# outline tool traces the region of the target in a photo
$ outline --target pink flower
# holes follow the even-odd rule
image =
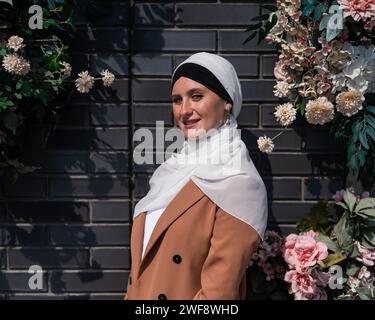
[[[285,275],[284,279],[286,282],[291,283],[291,287],[292,291],[296,296],[296,300],[297,299],[307,294],[311,294],[311,295],[315,294],[316,286],[314,280],[310,274],[306,273],[301,273],[295,270],[289,270]]]
[[[313,238],[317,237],[319,234],[319,232],[316,232],[312,230],[309,231],[301,233],[301,235],[308,236],[312,237]]]
[[[312,236],[308,235],[301,235],[297,236],[292,234],[287,237],[285,245],[284,258],[291,268],[295,268],[296,270],[301,272],[306,269],[310,267],[315,265],[319,261],[324,260],[328,255],[328,249],[326,245],[321,242],[317,242]]]
[[[367,248],[363,246],[358,242],[357,243],[358,248],[359,252],[359,255],[355,259],[361,262],[366,266],[374,266],[375,256],[375,252],[374,248],[373,250]]]
[[[274,70],[274,74],[275,78],[279,81],[286,81],[287,79],[287,74],[285,70],[286,65],[281,61],[277,61],[275,64]]]
[[[364,21],[373,16],[375,16],[375,0],[338,0],[338,2],[344,13],[344,18],[350,16],[356,21],[358,21],[362,19]]]

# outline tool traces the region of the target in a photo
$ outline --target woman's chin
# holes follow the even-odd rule
[[[199,127],[195,128],[192,128],[184,129],[184,134],[185,138],[190,139],[196,138],[202,136],[206,134],[206,130],[204,128],[200,128]]]

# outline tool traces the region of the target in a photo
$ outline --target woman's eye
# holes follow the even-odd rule
[[[198,99],[198,100],[203,96],[201,95],[193,95],[193,97],[192,95],[193,99]]]
[[[181,99],[179,98],[175,98],[171,101],[174,103],[178,103]]]

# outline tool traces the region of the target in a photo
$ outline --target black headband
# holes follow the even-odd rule
[[[228,102],[233,105],[233,102],[227,91],[225,89],[222,84],[209,70],[202,66],[194,63],[184,63],[178,68],[173,76],[171,88],[172,91],[175,82],[182,76],[189,78],[204,85],[209,89],[214,92]]]

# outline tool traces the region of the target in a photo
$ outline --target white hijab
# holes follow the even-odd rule
[[[240,112],[242,101],[241,87],[235,69],[229,61],[215,54],[201,52],[191,56],[178,66],[175,71],[184,63],[189,62],[199,64],[212,72],[223,85],[233,101],[233,113],[227,122],[220,127],[212,130],[196,139],[186,139],[180,152],[174,153],[156,169],[149,182],[150,189],[146,196],[141,199],[135,207],[133,219],[142,212],[154,211],[166,207],[176,195],[190,179],[217,205],[225,211],[254,228],[263,240],[268,215],[267,194],[264,184],[251,159],[247,149],[238,132],[236,118]]]

